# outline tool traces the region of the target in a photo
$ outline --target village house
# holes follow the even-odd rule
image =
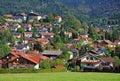
[[[25,24],[24,26],[24,30],[27,31],[31,31],[32,27],[30,24]]]
[[[46,38],[37,38],[37,40],[35,40],[43,46],[44,46],[50,41]]]
[[[8,30],[7,29],[8,27],[6,25],[0,24],[0,31]]]
[[[31,38],[33,36],[33,32],[24,32],[24,37],[29,38]]]
[[[54,37],[54,33],[48,33],[50,32],[47,33],[41,32],[40,35],[41,38],[48,38],[49,39]]]
[[[29,20],[33,19],[37,19],[38,20],[42,19],[42,16],[39,14],[35,12],[31,11],[28,15],[29,16]]]
[[[107,46],[113,48],[115,47],[115,44],[109,40],[97,40],[93,42],[94,47],[105,46],[103,47]]]
[[[44,56],[41,54],[39,54],[39,52],[35,50],[31,51],[26,54],[25,52],[21,51],[16,51],[15,47],[13,47],[11,53],[3,57],[2,58],[0,61],[1,65],[2,63],[1,67],[4,68],[12,68],[10,69],[15,68],[32,68],[39,69],[39,65],[41,61],[49,59],[48,57]]]
[[[98,69],[108,69],[113,70],[114,68],[113,62],[114,63],[115,62],[114,58],[111,58],[107,57],[109,58],[103,57],[105,58],[95,56],[94,54],[88,53],[83,55],[82,55],[77,58],[74,59],[74,58],[71,60],[69,60],[69,64],[72,60],[75,60],[75,64],[80,66],[81,67],[81,71],[92,71]]]
[[[5,14],[4,16],[8,18],[13,18],[13,15],[11,14]]]
[[[83,40],[82,44],[84,45],[88,44],[89,40],[89,39],[88,35],[80,35],[81,39]]]
[[[72,37],[72,33],[70,32],[64,32],[65,34],[68,38]]]
[[[29,44],[33,42],[34,40],[34,38],[24,38],[23,41],[24,44]]]
[[[20,21],[25,22],[27,19],[27,14],[23,13],[19,13],[21,14],[14,15],[14,19],[18,20],[22,20]]]
[[[57,15],[54,16],[56,17],[54,17],[57,22],[60,23],[62,21],[62,17]]]
[[[18,28],[21,28],[21,25],[17,23],[15,24],[10,24],[8,25],[12,31],[13,31],[17,32]]]
[[[48,31],[51,32],[52,30],[52,24],[45,24],[45,29],[46,27]]]
[[[17,32],[13,32],[14,38],[19,39],[21,38],[21,33]]]
[[[30,54],[26,54],[23,52],[19,52],[15,51],[13,52],[12,52],[6,56],[2,58],[5,59],[3,60],[8,62],[8,68],[32,68],[32,67],[37,69],[40,67],[38,66],[40,62],[40,58],[39,55],[35,54],[34,55]],[[37,66],[39,67],[36,67]]]
[[[54,59],[60,56],[63,52],[64,51],[58,50],[46,50],[41,53],[41,54],[50,58],[50,59]]]

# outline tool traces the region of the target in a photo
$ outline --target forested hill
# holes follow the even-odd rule
[[[67,14],[72,14],[76,16],[80,19],[80,18],[83,19],[89,19],[90,17],[99,18],[97,17],[102,17],[113,14],[118,13],[120,13],[120,0],[0,0],[0,15],[2,15],[6,13],[12,13],[27,12],[27,13],[31,11],[32,10],[37,11],[35,12],[40,12],[42,14],[56,13],[61,15],[64,16],[69,15]]]

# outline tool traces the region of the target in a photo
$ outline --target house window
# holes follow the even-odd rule
[[[86,57],[87,60],[89,60],[89,57]]]
[[[100,64],[103,66],[109,66],[110,63],[108,62]]]
[[[93,60],[93,57],[90,57],[90,60]]]
[[[87,56],[89,57],[86,57],[87,60],[93,60],[93,57]]]

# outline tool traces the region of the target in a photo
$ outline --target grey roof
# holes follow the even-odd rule
[[[54,55],[58,56],[62,54],[63,51],[57,50],[46,50],[41,53],[44,55]]]

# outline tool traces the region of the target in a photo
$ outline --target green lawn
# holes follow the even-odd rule
[[[78,73],[72,72],[65,72],[63,73],[38,73],[22,74],[0,74],[0,81],[120,81],[120,74],[116,73],[100,73],[84,72],[76,72]]]

